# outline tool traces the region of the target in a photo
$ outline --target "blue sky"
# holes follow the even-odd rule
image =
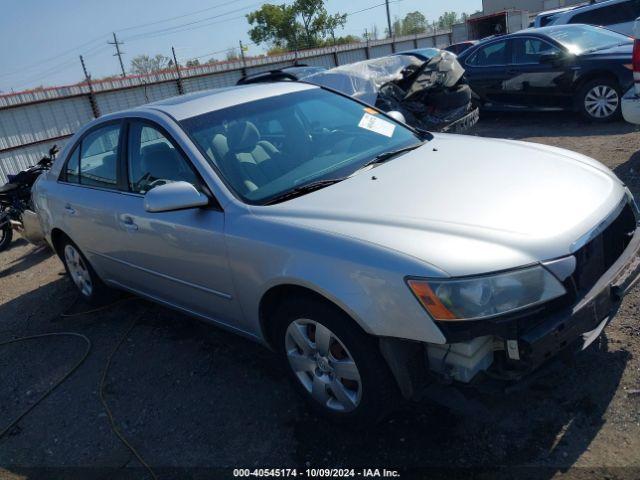
[[[43,85],[47,86],[74,83],[83,78],[78,55],[83,54],[89,71],[94,78],[119,73],[119,68],[113,47],[106,44],[112,32],[116,32],[123,45],[125,68],[128,68],[130,59],[139,54],[171,54],[171,45],[175,47],[179,62],[183,63],[190,58],[202,56],[207,59],[209,53],[237,46],[239,39],[248,44],[248,24],[244,15],[265,3],[253,0],[4,0],[0,24],[0,41],[4,48],[0,58],[0,90],[5,92]],[[396,0],[390,7],[392,16],[403,17],[407,12],[419,10],[430,20],[437,19],[442,12],[449,10],[470,13],[481,9],[481,0]],[[379,7],[349,16],[343,34],[360,34],[375,23],[382,34],[386,24],[385,7]],[[385,0],[327,0],[326,5],[329,12],[350,13],[380,4]],[[262,47],[250,46],[249,54],[263,53]],[[272,0],[272,3],[291,3],[293,0]]]

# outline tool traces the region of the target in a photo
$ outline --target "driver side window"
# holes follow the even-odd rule
[[[166,136],[157,129],[147,123],[134,121],[130,123],[128,147],[128,179],[129,187],[132,192],[144,194],[157,186],[177,181],[185,181],[197,187],[198,181],[188,161]]]

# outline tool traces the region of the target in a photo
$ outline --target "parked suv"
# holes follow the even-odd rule
[[[555,14],[547,23],[547,25],[580,24],[588,24],[602,26],[626,35],[631,35],[634,22],[636,18],[640,16],[640,0],[609,0],[570,9],[564,12]]]
[[[221,326],[271,347],[279,354],[295,386],[316,410],[334,419],[367,422],[381,418],[399,394],[417,400],[435,384],[468,385],[489,378],[512,382],[527,376],[558,353],[583,349],[593,342],[611,320],[620,301],[639,274],[637,211],[632,195],[611,171],[593,159],[562,149],[520,142],[415,131],[371,106],[316,86],[293,81],[247,85],[187,95],[98,118],[75,134],[51,168],[34,186],[34,201],[48,239],[84,300],[101,302],[113,288],[129,291]]]

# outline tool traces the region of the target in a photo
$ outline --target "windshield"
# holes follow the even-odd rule
[[[613,31],[603,28],[586,25],[572,25],[568,26],[552,26],[545,29],[546,34],[560,43],[571,53],[578,54],[607,48],[622,44],[634,42],[631,38]]]
[[[286,192],[314,182],[348,176],[381,154],[418,144],[422,141],[415,133],[374,110],[348,98],[318,88],[314,88],[243,104],[186,119],[181,122],[182,126],[236,194],[248,203],[264,204]]]

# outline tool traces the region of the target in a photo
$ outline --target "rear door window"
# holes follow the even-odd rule
[[[66,163],[62,176],[64,180],[70,183],[106,188],[117,188],[117,172],[120,138],[120,123],[103,126],[92,131],[86,135],[76,147]]]
[[[499,41],[481,48],[469,59],[468,64],[475,66],[499,66],[507,64],[507,41]]]

